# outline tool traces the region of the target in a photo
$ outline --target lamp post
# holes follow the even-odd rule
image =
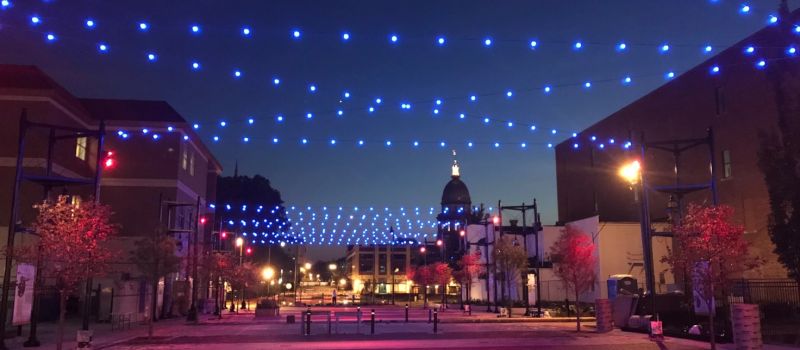
[[[651,295],[650,303],[652,314],[656,315],[656,294],[654,276],[654,269],[652,253],[652,240],[650,226],[649,206],[645,179],[643,173],[643,166],[637,159],[621,166],[617,174],[628,183],[635,194],[635,198],[639,203],[640,219],[643,255],[643,259],[645,274],[645,280],[646,288]]]
[[[270,286],[275,274],[275,270],[271,266],[267,266],[262,269],[262,279],[266,282],[267,286],[267,297],[269,297],[270,293]]]
[[[497,300],[497,284],[496,275],[497,271],[496,264],[496,260],[492,258],[492,268],[494,300],[494,312],[499,313],[498,305]],[[495,230],[496,230],[501,221],[499,216],[495,215],[492,219],[493,227],[493,242],[497,241],[496,240]],[[495,247],[493,243],[492,252],[492,257],[494,257],[494,253]],[[487,253],[488,251],[488,245],[487,247]],[[487,239],[488,242],[488,236]],[[487,257],[488,260],[488,254]]]
[[[244,239],[241,237],[237,237],[235,241],[235,244],[238,249],[239,247],[239,266],[243,266],[243,257],[244,243]],[[242,309],[246,309],[245,296],[245,288],[244,283],[241,287],[241,296],[242,300],[241,307]]]
[[[393,271],[392,276],[392,285],[391,289],[392,293],[392,305],[395,305],[395,293],[396,279],[395,277],[398,272],[399,272],[399,268],[395,268]]]

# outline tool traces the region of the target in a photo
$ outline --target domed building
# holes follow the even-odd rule
[[[461,179],[458,161],[454,159],[451,171],[451,179],[445,186],[442,194],[441,207],[441,213],[437,215],[438,226],[437,233],[437,244],[440,239],[443,246],[439,249],[445,253],[445,258],[448,263],[455,264],[455,262],[464,248],[462,242],[461,232],[466,228],[469,214],[471,211],[471,199],[468,187]]]

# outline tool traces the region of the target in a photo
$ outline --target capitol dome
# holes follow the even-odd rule
[[[460,178],[459,164],[454,160],[452,168],[451,180],[446,185],[443,191],[442,196],[441,205],[444,207],[464,207],[469,208],[471,201],[469,191],[466,185]]]

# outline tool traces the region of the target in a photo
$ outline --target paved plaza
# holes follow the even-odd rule
[[[370,307],[365,307],[364,318],[359,325],[349,316],[341,317],[338,326],[332,321],[329,335],[326,315],[313,315],[310,335],[303,335],[300,322],[290,324],[286,322],[286,315],[299,315],[305,308],[282,308],[282,318],[256,319],[252,312],[244,311],[237,314],[224,314],[222,319],[204,314],[198,324],[188,324],[182,319],[163,320],[157,323],[154,338],[148,339],[146,325],[134,325],[129,329],[111,332],[108,324],[92,325],[95,332],[93,347],[97,349],[234,349],[238,350],[261,349],[531,349],[707,349],[708,345],[701,342],[669,338],[662,343],[651,342],[645,334],[625,332],[618,330],[603,334],[595,333],[593,321],[585,321],[583,332],[576,332],[574,322],[554,319],[497,318],[496,314],[478,310],[469,316],[455,309],[440,313],[442,322],[437,327],[437,333],[433,333],[433,324],[427,322],[427,309],[410,308],[409,323],[404,321],[405,311],[403,306],[376,306],[375,334],[371,334]],[[46,350],[52,347],[54,327],[50,323],[41,326],[40,337]],[[8,342],[11,349],[20,349],[25,337],[18,337]],[[350,313],[357,308],[313,308],[317,311],[332,309],[340,313]],[[72,324],[67,333],[67,340],[73,336],[78,324]],[[75,348],[75,342],[67,342],[66,348]],[[724,344],[721,349],[733,349],[732,344]]]

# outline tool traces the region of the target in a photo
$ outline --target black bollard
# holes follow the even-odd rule
[[[428,318],[428,323],[431,323],[432,321],[432,311],[433,313],[432,309],[427,310],[429,311]]]
[[[433,331],[435,335],[437,333],[438,319],[438,312],[434,310],[433,313]]]
[[[371,311],[371,334],[373,334],[374,336],[375,330],[375,311],[373,308]]]
[[[407,303],[405,306],[405,322],[407,323],[409,319],[409,307]]]
[[[312,308],[308,307],[306,317],[306,335],[310,335],[311,333],[311,309]]]

